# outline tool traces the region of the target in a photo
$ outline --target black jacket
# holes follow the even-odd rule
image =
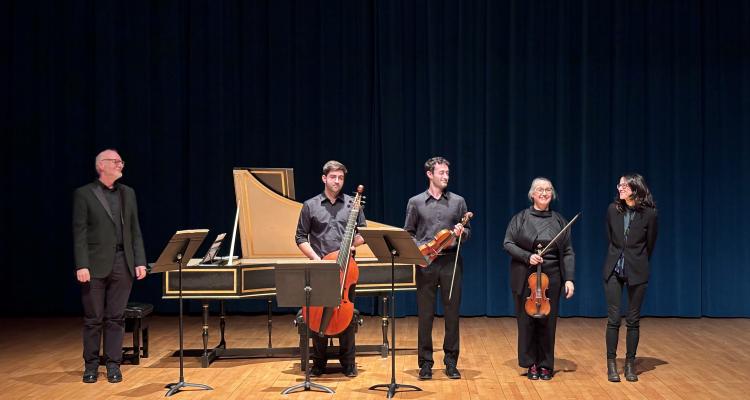
[[[532,253],[533,245],[537,237],[536,230],[528,223],[530,208],[515,214],[508,225],[503,245],[507,253],[511,255],[510,270],[510,283],[511,289],[516,295],[521,295],[524,291],[529,270],[529,259]],[[556,243],[561,274],[564,281],[573,281],[575,277],[575,255],[572,247],[570,229],[560,237]],[[556,219],[560,231],[569,222],[557,212],[551,211],[551,218]]]
[[[73,197],[73,210],[72,217],[75,263],[75,269],[88,268],[92,278],[103,278],[109,275],[113,266],[117,243],[115,226],[101,184],[95,181],[75,190]],[[128,268],[134,277],[134,266],[147,265],[141,231],[139,224],[136,197],[134,190],[126,185],[118,184],[121,195],[122,206],[123,246]]]
[[[618,211],[614,202],[608,208],[606,218],[606,229],[608,241],[608,249],[602,272],[605,281],[609,278],[616,264],[623,247],[626,272],[628,277],[628,284],[637,285],[648,281],[650,272],[649,260],[653,252],[658,230],[658,221],[656,209],[647,207],[635,212],[630,224],[627,243],[624,243],[624,213]]]

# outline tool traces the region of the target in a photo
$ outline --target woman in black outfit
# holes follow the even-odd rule
[[[514,297],[518,328],[518,348],[519,366],[527,369],[527,378],[534,380],[539,379],[548,380],[552,378],[554,367],[554,348],[559,299],[564,281],[566,298],[572,297],[574,292],[575,257],[570,238],[570,231],[561,236],[542,258],[535,252],[548,244],[568,223],[559,213],[550,210],[549,204],[556,196],[552,182],[545,178],[535,178],[532,183],[528,195],[533,205],[515,215],[508,224],[504,241],[504,249],[511,255],[510,272],[510,283]],[[549,276],[549,287],[546,295],[550,300],[551,311],[546,318],[535,319],[526,314],[524,304],[530,292],[526,282],[530,274],[536,272],[536,266],[542,262],[542,271]]]
[[[607,363],[608,381],[613,382],[620,382],[620,377],[617,371],[616,356],[621,316],[620,310],[623,287],[627,287],[629,305],[626,316],[627,333],[626,338],[626,357],[624,373],[627,380],[633,382],[638,380],[635,370],[635,359],[639,336],[639,326],[640,312],[648,283],[650,269],[649,261],[653,251],[658,229],[657,212],[652,196],[642,176],[638,174],[628,174],[621,177],[617,187],[618,195],[608,208],[606,218],[608,241],[608,250],[603,269],[603,275],[608,312],[608,319],[606,331]]]

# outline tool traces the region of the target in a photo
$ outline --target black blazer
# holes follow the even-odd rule
[[[507,227],[503,247],[511,257],[510,266],[510,288],[517,295],[521,295],[525,289],[529,270],[529,259],[532,253],[533,245],[538,235],[535,229],[524,222],[528,221],[530,209],[525,209],[513,216]],[[561,236],[556,244],[558,249],[558,257],[560,264],[561,275],[564,281],[575,281],[575,256],[572,246],[570,229],[565,234]],[[552,217],[556,220],[560,231],[569,222],[557,212],[552,211]]]
[[[75,190],[73,196],[73,210],[72,217],[75,263],[75,269],[88,268],[92,278],[104,278],[110,274],[114,261],[116,249],[116,236],[115,225],[100,183],[94,181]],[[122,207],[123,243],[125,256],[128,268],[133,276],[135,266],[146,265],[146,260],[141,232],[139,224],[136,197],[134,190],[126,185],[118,184],[121,195]]]
[[[658,230],[658,221],[656,209],[647,207],[635,212],[630,224],[627,243],[624,243],[624,213],[617,211],[615,203],[611,203],[608,208],[606,218],[606,229],[609,246],[603,268],[603,280],[607,280],[615,267],[621,251],[624,247],[624,256],[629,285],[637,285],[648,281],[650,272],[649,261],[653,252]]]

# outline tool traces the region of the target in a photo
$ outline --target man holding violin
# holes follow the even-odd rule
[[[461,297],[462,267],[462,260],[457,251],[457,247],[455,243],[442,249],[438,256],[428,265],[416,270],[417,300],[419,321],[418,330],[418,346],[419,380],[432,379],[433,354],[432,331],[438,285],[439,285],[445,314],[445,335],[443,344],[445,372],[450,379],[460,379],[461,375],[457,367],[459,352],[459,309]],[[470,226],[459,223],[467,212],[467,206],[463,197],[446,190],[449,179],[449,162],[441,157],[433,157],[426,161],[424,166],[429,185],[427,190],[409,199],[407,206],[404,229],[412,235],[417,245],[423,245],[433,240],[438,232],[447,228],[452,230],[452,235],[464,241],[470,237]]]
[[[342,190],[347,170],[343,164],[337,161],[332,160],[325,163],[321,180],[324,184],[324,192],[304,202],[299,218],[295,236],[296,242],[301,252],[311,260],[319,260],[328,254],[338,250],[342,242],[352,204],[352,197],[343,193]],[[348,377],[356,377],[358,373],[355,360],[355,336],[354,325],[350,325],[347,329],[338,335],[340,348],[339,360],[343,368],[344,375]],[[310,375],[318,377],[324,373],[327,361],[327,350],[328,338],[313,334],[312,336],[314,349],[312,354],[313,364]],[[361,210],[356,221],[359,228],[367,225],[364,214]],[[352,248],[363,244],[364,240],[361,235],[357,234],[353,238]],[[349,297],[353,301],[353,292]]]

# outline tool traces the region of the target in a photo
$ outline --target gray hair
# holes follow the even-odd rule
[[[95,169],[99,174],[99,169],[98,165],[100,161],[104,158],[104,153],[108,151],[112,151],[119,154],[119,153],[116,149],[112,148],[107,148],[98,153],[96,157],[95,158]]]
[[[528,194],[528,198],[533,204],[533,200],[532,195],[535,189],[540,183],[545,182],[549,183],[552,189],[552,200],[555,200],[557,197],[556,191],[553,184],[552,183],[548,178],[542,177],[537,177],[535,178],[534,178],[529,189]]]

